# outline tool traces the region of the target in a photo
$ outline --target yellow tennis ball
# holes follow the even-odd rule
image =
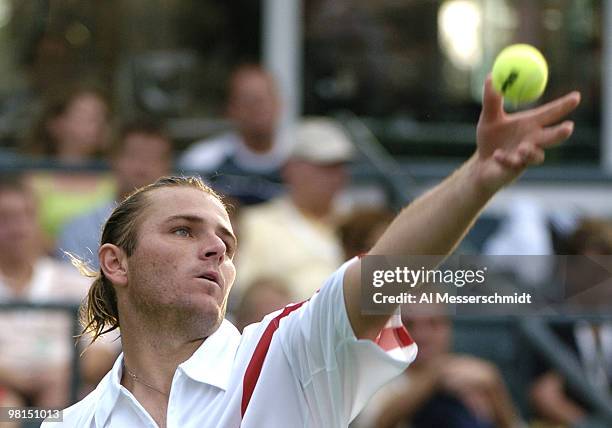
[[[508,100],[515,105],[525,104],[536,100],[541,96],[545,89],[548,78],[548,68],[547,63],[544,57],[535,47],[525,44],[516,44],[507,47],[502,50],[497,57],[494,63],[492,71],[492,81],[494,89]]]

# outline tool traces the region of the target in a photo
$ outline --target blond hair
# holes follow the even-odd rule
[[[188,187],[200,190],[214,197],[224,205],[221,196],[204,183],[202,179],[196,176],[184,177],[169,176],[161,178],[151,184],[138,189],[132,193],[117,205],[103,227],[100,245],[108,243],[115,245],[124,250],[128,257],[132,255],[138,243],[138,227],[142,212],[149,205],[150,201],[146,196],[152,191],[160,188],[177,187]],[[82,274],[94,279],[86,299],[80,309],[80,319],[83,329],[80,336],[91,335],[92,343],[102,335],[112,331],[120,327],[117,298],[113,285],[100,268],[98,272],[93,271],[86,263],[71,254],[67,253],[73,265],[77,267]]]

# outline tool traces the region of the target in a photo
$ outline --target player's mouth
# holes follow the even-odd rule
[[[222,288],[222,284],[220,282],[220,277],[218,273],[214,271],[208,271],[196,277],[207,280],[215,283],[216,284],[221,288]]]

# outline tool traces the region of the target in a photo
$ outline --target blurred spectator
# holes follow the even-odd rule
[[[16,394],[8,389],[4,388],[0,384],[0,408],[19,407],[23,407],[25,404],[21,398]],[[19,420],[14,422],[8,422],[0,423],[0,427],[5,428],[18,428],[22,425]]]
[[[248,64],[237,68],[230,77],[228,87],[227,116],[235,127],[235,131],[207,140],[197,142],[188,149],[179,160],[181,167],[204,172],[213,172],[222,167],[224,163],[230,162],[240,169],[250,173],[267,173],[277,171],[285,159],[282,145],[277,142],[277,129],[281,108],[281,103],[273,77],[258,65]]]
[[[215,178],[214,186],[224,193],[238,198],[247,203],[258,202],[269,199],[279,193],[279,187],[272,183],[278,180],[279,170],[287,158],[289,147],[286,140],[281,137],[278,127],[281,111],[281,101],[272,75],[258,65],[248,64],[239,67],[233,72],[229,80],[226,113],[236,130],[212,138],[194,143],[179,159],[179,167],[209,175],[220,171],[223,175]]]
[[[111,165],[117,188],[116,201],[124,198],[136,189],[151,183],[163,176],[171,173],[173,164],[173,145],[168,135],[155,123],[144,120],[138,120],[124,124],[111,150]],[[86,261],[94,268],[98,269],[98,262],[97,251],[100,240],[101,228],[115,206],[115,201],[109,201],[88,212],[73,219],[63,227],[59,235],[57,243],[56,256],[60,258],[65,258],[65,251],[70,253]]]
[[[101,155],[106,151],[110,131],[109,104],[103,92],[92,86],[76,86],[50,95],[27,143],[26,149],[30,155],[49,157],[67,163],[75,163],[84,162]]]
[[[581,221],[574,233],[570,235],[562,246],[568,257],[561,257],[560,260],[566,260],[565,266],[561,265],[557,270],[557,279],[561,284],[565,293],[568,309],[578,312],[585,312],[589,313],[598,312],[609,313],[612,300],[612,289],[609,282],[612,269],[612,223],[606,220],[585,218]]]
[[[263,317],[277,310],[281,309],[292,302],[289,288],[285,282],[277,278],[259,278],[247,287],[241,298],[235,314],[235,324],[240,333],[248,325],[261,321]]]
[[[76,216],[89,210],[93,207],[112,199],[115,192],[113,179],[109,174],[88,170],[76,171],[54,170],[37,170],[27,173],[27,180],[34,192],[38,208],[38,219],[43,234],[45,250],[49,253],[53,252],[57,235],[65,223]]]
[[[371,249],[387,227],[395,217],[393,213],[383,208],[356,208],[342,220],[339,226],[339,234],[342,244],[345,259],[347,260],[366,253]]]
[[[609,261],[612,254],[612,225],[605,221],[593,219],[584,219],[568,240],[565,246],[565,252],[570,255],[561,272],[570,309],[591,312],[603,309],[609,311],[611,299],[609,282],[610,276],[610,267],[601,264]],[[580,320],[576,322],[553,328],[554,333],[563,341],[574,354],[583,370],[583,376],[592,388],[609,398],[612,375],[612,323],[608,321],[602,322]],[[565,379],[543,359],[537,363],[537,376],[531,388],[530,397],[535,414],[542,426],[572,426],[583,421],[593,409],[577,394],[567,387]],[[602,265],[605,269],[596,269]]]
[[[405,375],[393,382],[378,393],[362,417],[360,426],[381,428],[407,426],[414,428],[431,428],[435,427],[456,428],[515,427],[520,424],[505,385],[496,367],[484,360],[466,355],[459,355],[451,353],[452,337],[452,323],[444,311],[436,305],[420,305],[414,310],[415,305],[402,307],[402,320],[419,348],[416,360],[407,370]]]
[[[50,95],[28,141],[25,148],[30,155],[59,161],[66,165],[76,165],[81,166],[97,159],[107,151],[110,128],[109,105],[103,92],[92,86],[76,85],[69,88]],[[109,177],[98,172],[71,170],[58,170],[44,171],[40,170],[30,174],[29,180],[37,196],[39,207],[39,217],[46,239],[45,245],[49,252],[54,248],[54,240],[61,227],[66,221],[100,203],[113,197],[113,182]]]
[[[0,302],[22,301],[36,303],[52,302],[78,305],[87,292],[90,282],[69,265],[55,261],[44,256],[37,225],[35,200],[32,193],[19,176],[1,176],[0,181],[0,279]],[[0,385],[22,396],[27,404],[45,407],[64,407],[68,402],[71,357],[74,350],[74,340],[72,336],[73,317],[64,312],[48,310],[41,311],[25,310],[0,311]],[[85,353],[83,377],[92,382],[98,383],[97,374],[108,371],[115,355],[113,347],[100,345]]]
[[[547,214],[539,202],[530,198],[517,197],[513,199],[507,214],[496,231],[483,244],[483,254],[495,256],[524,255],[552,255],[554,250]],[[541,281],[549,279],[552,267],[548,265],[549,259],[545,258],[534,258],[532,262],[519,264],[515,263],[515,259],[507,257],[491,257],[497,269],[503,269],[515,275],[520,282],[531,286],[538,285]]]
[[[302,299],[310,297],[342,261],[342,251],[333,217],[333,200],[345,186],[347,179],[346,163],[353,157],[353,145],[344,132],[334,121],[323,118],[311,118],[303,121],[296,129],[294,150],[282,171],[282,177],[289,193],[259,206],[244,208],[240,221],[241,247],[237,256],[237,289],[264,275],[278,277],[288,282],[293,298]]]
[[[608,221],[602,219],[592,218],[582,218],[572,234],[568,236],[563,246],[563,254],[572,255],[608,255],[612,254],[612,224]]]

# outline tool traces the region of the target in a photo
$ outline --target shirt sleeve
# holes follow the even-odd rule
[[[373,394],[382,386],[401,373],[416,357],[417,347],[401,324],[398,312],[392,316],[375,341],[357,339],[349,322],[343,295],[343,280],[346,269],[353,259],[339,268],[307,303],[281,320],[278,333],[281,345],[292,369],[302,385],[311,414],[328,415],[342,411],[341,415],[334,415],[333,420],[341,420],[348,424],[361,410]]]

